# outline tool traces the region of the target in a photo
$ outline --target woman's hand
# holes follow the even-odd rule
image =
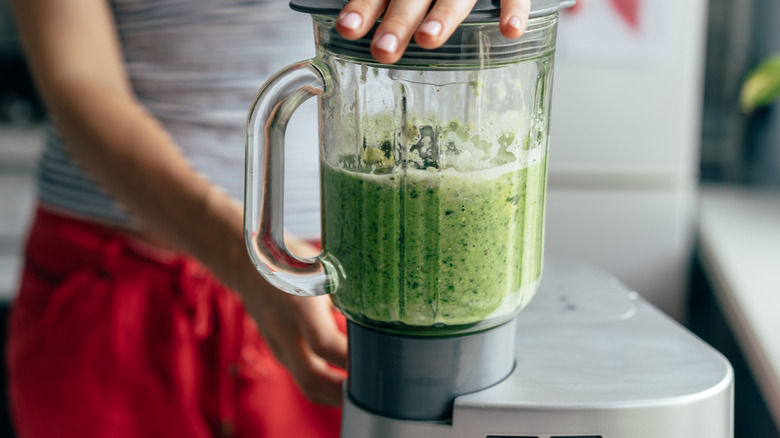
[[[458,25],[465,19],[475,5],[476,0],[351,0],[344,6],[337,20],[337,30],[345,38],[352,40],[364,37],[384,12],[382,22],[376,31],[371,43],[371,53],[380,62],[390,64],[399,60],[414,35],[417,44],[426,49],[434,49],[440,47],[452,34]],[[520,37],[525,32],[532,0],[501,0],[500,30],[504,36],[511,39]]]
[[[329,296],[311,297],[299,297],[282,292],[264,280],[251,264],[246,265],[249,281],[240,289],[246,309],[253,316],[264,339],[276,357],[289,371],[303,393],[313,402],[333,406],[341,405],[343,383],[346,376],[347,339],[345,333],[340,330],[335,318],[335,310]],[[286,240],[290,250],[297,255],[312,256],[318,255],[320,250],[289,235]]]
[[[333,406],[341,405],[343,383],[345,379],[347,344],[346,335],[340,331],[334,318],[333,307],[329,297],[300,297],[289,295],[266,283],[243,294],[245,306],[258,324],[258,328],[266,342],[276,357],[289,371],[303,393],[313,402]],[[258,293],[260,288],[266,288],[265,293]]]

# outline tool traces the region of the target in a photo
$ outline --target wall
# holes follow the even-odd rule
[[[707,10],[707,0],[633,0],[637,13],[632,21],[626,18],[611,0],[580,0],[577,11],[561,17],[554,87],[547,225],[547,253],[552,256],[572,257],[590,262],[605,269],[673,317],[682,319],[685,305],[687,274],[691,256],[698,168]]]

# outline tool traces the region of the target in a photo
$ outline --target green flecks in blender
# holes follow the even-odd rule
[[[444,145],[443,149],[445,153],[452,156],[457,155],[461,153],[460,149],[456,147],[455,142],[451,141],[449,141]]]
[[[372,321],[422,327],[476,323],[492,315],[519,290],[537,282],[541,268],[541,233],[543,216],[544,180],[543,161],[528,167],[506,167],[505,171],[482,173],[410,169],[388,174],[371,170],[370,174],[358,172],[354,157],[340,157],[338,169],[326,163],[322,165],[323,249],[341,263],[346,276],[335,296],[337,303],[348,314]],[[380,160],[386,159],[387,144],[369,145],[365,149],[380,151]],[[432,133],[424,127],[419,129],[421,137]]]
[[[392,144],[388,141],[384,141],[381,146],[381,150],[384,154],[385,158],[389,158],[388,159],[392,157]]]
[[[432,167],[434,168],[438,168],[438,164],[437,159],[440,155],[438,145],[438,140],[436,137],[436,131],[431,125],[424,125],[419,128],[419,140],[409,148],[410,152],[416,152],[421,159],[423,163],[414,163],[416,168],[424,169]]]
[[[505,150],[513,143],[516,136],[516,134],[503,134],[498,138],[497,142],[502,149]]]

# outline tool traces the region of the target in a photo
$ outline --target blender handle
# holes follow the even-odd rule
[[[307,60],[290,65],[269,79],[258,92],[251,106],[246,125],[246,152],[244,238],[251,258],[258,271],[271,283],[278,288],[293,295],[308,296],[324,295],[336,289],[338,276],[333,269],[337,266],[321,254],[316,257],[299,257],[289,252],[284,239],[283,208],[284,200],[284,141],[286,128],[293,113],[306,99],[324,94],[329,85],[330,77],[325,66],[314,60]]]

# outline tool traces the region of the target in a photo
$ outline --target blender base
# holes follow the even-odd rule
[[[495,386],[455,398],[452,421],[416,421],[392,419],[365,411],[345,395],[341,438],[648,438],[733,437],[733,371],[727,360],[719,353],[613,278],[597,270],[572,262],[548,261],[542,283],[534,300],[516,319],[516,364],[510,375]]]
[[[377,415],[410,420],[438,420],[451,419],[453,401],[459,395],[471,393],[493,386],[511,374],[515,360],[514,352],[516,328],[513,320],[499,326],[477,333],[440,337],[409,336],[376,331],[348,320],[347,330],[349,343],[347,393],[352,402]]]

